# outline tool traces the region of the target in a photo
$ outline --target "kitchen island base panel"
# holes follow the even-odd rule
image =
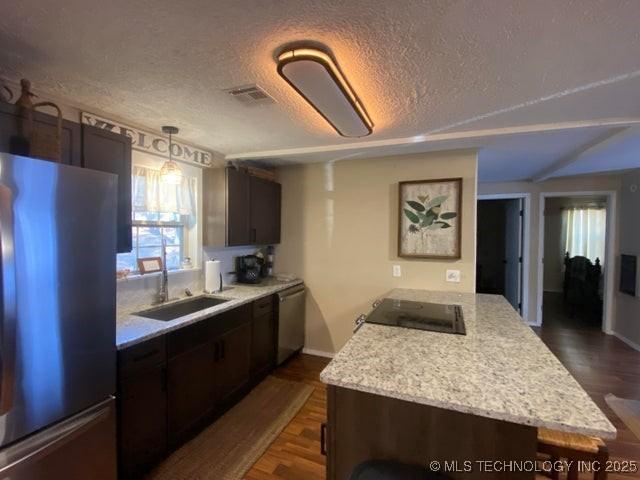
[[[505,472],[488,472],[487,468],[481,469],[480,461],[492,462],[515,461],[536,461],[537,428],[438,408],[335,386],[328,385],[327,464],[327,480],[347,480],[355,467],[365,461],[374,459],[393,460],[408,464],[429,467],[430,462],[456,462],[460,470],[464,469],[464,461],[471,461],[471,472],[445,472],[450,477],[457,480],[505,478]],[[508,479],[534,479],[534,473],[511,471]]]

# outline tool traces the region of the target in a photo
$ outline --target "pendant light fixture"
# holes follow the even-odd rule
[[[332,57],[323,51],[313,48],[299,48],[285,51],[278,56],[277,70],[281,77],[307,101],[342,137],[363,137],[371,134],[373,130],[373,123],[362,103]]]
[[[167,184],[176,185],[180,184],[182,181],[182,172],[178,164],[172,160],[172,135],[179,133],[179,128],[172,126],[162,126],[162,132],[169,135],[169,160],[164,162],[161,168],[160,173],[162,181]]]

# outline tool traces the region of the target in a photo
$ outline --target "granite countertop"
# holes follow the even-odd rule
[[[136,307],[119,313],[116,320],[116,344],[118,349],[122,349],[194,323],[264,297],[303,283],[301,279],[285,282],[281,282],[270,277],[255,285],[241,284],[233,284],[225,288],[222,292],[206,296],[226,299],[230,301],[169,321],[161,321],[137,316],[132,313],[152,308],[150,305]],[[164,306],[187,299],[189,297],[185,297],[168,302]]]
[[[328,384],[442,408],[522,424],[615,439],[616,429],[579,384],[502,296],[467,293],[434,292],[419,290],[396,289],[387,294],[389,298],[461,305],[468,335],[446,334],[365,323],[321,373],[321,380]]]

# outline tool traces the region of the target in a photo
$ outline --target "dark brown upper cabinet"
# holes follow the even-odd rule
[[[61,134],[61,159],[60,163],[112,173],[118,175],[117,247],[117,253],[128,252],[132,250],[131,158],[131,139],[127,136],[111,132],[87,125],[83,125],[63,119]],[[27,120],[25,110],[12,104],[0,103],[0,151],[30,157],[30,146],[28,140],[23,137]],[[58,121],[56,117],[40,112],[33,112],[33,127],[45,133],[55,132]]]
[[[280,217],[281,185],[277,183],[253,176],[250,176],[250,212],[251,226],[250,234],[252,243],[260,245],[273,244],[280,243]]]
[[[0,151],[25,156],[30,156],[30,149],[29,142],[22,136],[25,129],[26,115],[25,110],[12,104],[0,103]],[[79,124],[63,119],[61,134],[61,164],[81,166],[81,130]],[[41,112],[33,112],[33,128],[38,129],[46,134],[56,132],[58,118]]]
[[[223,246],[266,245],[280,243],[281,187],[278,183],[249,175],[245,170],[230,167],[205,169],[204,174],[204,196],[203,200],[204,210],[204,245],[209,246]]]
[[[227,176],[227,210],[226,214],[227,222],[227,245],[233,246],[242,245],[248,245],[252,243],[251,217],[250,216],[252,202],[250,189],[251,187],[250,176],[246,173],[240,170],[233,168],[228,168],[226,172]]]
[[[132,248],[132,237],[131,160],[132,150],[130,138],[125,135],[119,134],[87,125],[82,125],[82,167],[118,175],[117,238],[117,253],[130,252]]]

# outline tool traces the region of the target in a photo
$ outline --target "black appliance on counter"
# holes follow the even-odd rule
[[[366,323],[370,323],[446,333],[466,335],[461,306],[440,304],[386,298],[374,303],[374,311],[365,319]]]
[[[262,267],[263,259],[255,255],[246,255],[242,256],[236,257],[236,266],[237,282],[240,283],[255,284],[260,283],[262,276]]]

